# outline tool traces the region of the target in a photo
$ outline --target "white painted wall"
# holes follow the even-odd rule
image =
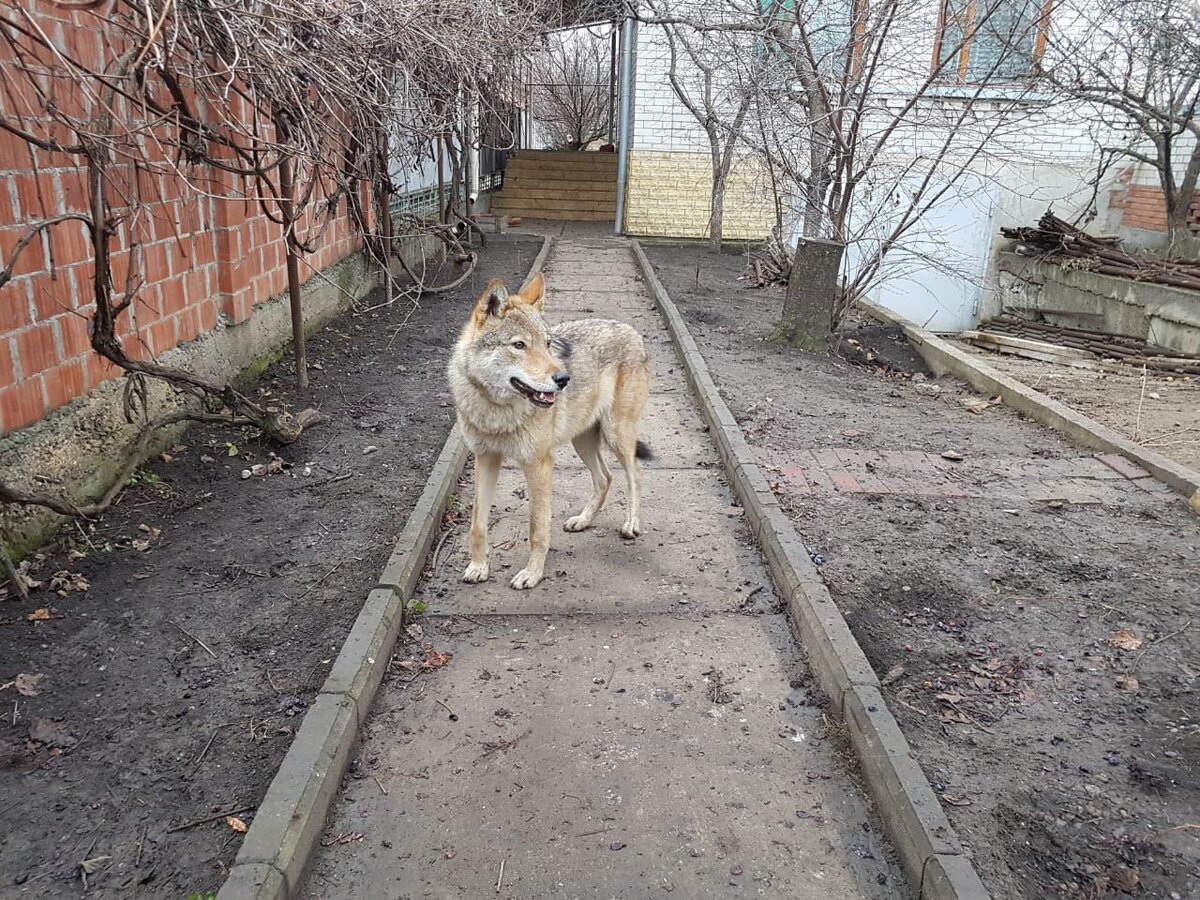
[[[1049,208],[1066,218],[1092,203],[1099,209],[1098,222],[1107,222],[1108,188],[1094,195],[1087,182],[1095,175],[1100,146],[1119,139],[1105,123],[1108,117],[1089,107],[1050,102],[1048,97],[1031,97],[1015,113],[1002,87],[992,90],[993,103],[976,104],[970,130],[949,127],[963,107],[962,95],[974,89],[947,85],[924,99],[905,115],[912,121],[889,138],[882,166],[869,177],[857,211],[862,245],[847,253],[848,265],[865,254],[898,195],[928,160],[949,144],[951,159],[978,145],[977,134],[1000,123],[982,155],[969,165],[970,175],[906,239],[909,256],[894,266],[893,280],[903,283],[912,296],[923,292],[933,298],[926,309],[951,327],[967,327],[995,306],[991,285],[1000,227],[1031,224]],[[669,55],[661,27],[643,24],[639,30],[633,150],[708,153],[708,139],[692,115],[675,96],[667,77]],[[939,0],[918,0],[908,8],[911,19],[897,29],[897,40],[878,100],[881,111],[867,127],[883,128],[930,71]],[[955,287],[955,296],[970,297],[971,315],[945,314],[945,308],[962,306],[958,299],[945,304],[939,297],[947,291],[946,273],[930,270],[926,287],[911,254],[936,245],[957,246],[967,254],[960,262],[963,278],[975,284]],[[913,318],[926,318],[892,287],[882,286],[878,299],[904,306]],[[1069,39],[1084,20],[1067,16],[1050,22],[1057,34]],[[700,15],[702,0],[679,0],[672,9],[679,15]],[[697,89],[700,81],[681,53],[679,64],[685,82]],[[728,54],[731,66],[744,65],[748,54]],[[755,4],[757,0],[727,0],[734,4]]]

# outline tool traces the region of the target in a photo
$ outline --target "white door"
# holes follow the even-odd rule
[[[999,188],[994,182],[975,175],[963,175],[910,227],[886,256],[877,282],[868,293],[874,301],[914,323],[936,332],[955,332],[973,328],[978,322],[983,283],[987,268]],[[870,230],[874,239],[847,247],[846,270],[853,274],[861,258],[875,251],[879,237],[887,233],[910,206],[921,181],[902,182],[884,202],[871,211],[874,226]],[[939,189],[933,184],[925,190],[924,206]]]

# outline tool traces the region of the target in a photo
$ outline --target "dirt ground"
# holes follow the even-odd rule
[[[0,811],[0,897],[88,897],[184,898],[216,891],[240,844],[239,823],[226,824],[225,813],[248,823],[415,501],[452,424],[453,414],[442,376],[450,345],[481,286],[494,276],[520,283],[541,243],[491,243],[470,281],[452,293],[423,301],[343,315],[310,339],[311,386],[302,393],[293,388],[290,357],[270,368],[250,389],[292,405],[316,405],[332,418],[290,447],[276,448],[248,434],[196,426],[183,435],[182,445],[140,471],[111,513],[91,527],[69,527],[33,573],[46,584],[27,602],[0,602]],[[258,463],[279,470],[242,479],[242,471]],[[383,300],[374,295],[359,305],[364,309]]]
[[[1200,377],[1147,373],[1144,380],[1141,371],[1133,367],[1123,367],[1117,371],[1094,371],[1067,367],[984,350],[965,341],[957,342],[962,349],[980,356],[997,369],[1110,427],[1137,442],[1193,469],[1200,470]]]
[[[1023,489],[1029,477],[1100,463],[1002,406],[972,412],[962,403],[981,400],[959,382],[854,365],[839,358],[784,349],[766,340],[783,300],[779,290],[755,290],[737,279],[744,265],[737,255],[714,256],[695,248],[647,246],[648,254],[703,350],[716,382],[756,451],[783,464],[813,450],[810,459],[856,459],[923,452],[949,468],[943,450],[961,455],[963,468],[924,486],[917,470],[882,492],[779,488],[780,496],[885,687],[886,694],[925,771],[994,897],[1200,897],[1200,721],[1197,703],[1200,650],[1200,529],[1179,498],[1096,477],[1093,502],[1044,502]],[[1027,473],[1007,479],[1009,495],[996,491],[997,471]]]

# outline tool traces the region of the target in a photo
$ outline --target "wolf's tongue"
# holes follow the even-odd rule
[[[535,397],[541,402],[548,404],[553,404],[556,398],[555,394],[546,392],[536,392]]]

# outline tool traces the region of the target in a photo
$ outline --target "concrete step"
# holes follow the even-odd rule
[[[537,160],[549,162],[566,161],[582,161],[597,164],[610,164],[615,167],[618,158],[616,153],[549,151],[541,151],[519,150],[509,156],[509,161],[520,160],[524,161]]]
[[[523,182],[505,186],[501,195],[507,199],[543,200],[548,199],[576,199],[594,202],[602,202],[615,201],[616,195],[615,186],[607,189],[588,189],[568,188],[546,185],[528,185]]]
[[[529,219],[542,219],[560,221],[598,222],[612,222],[615,216],[615,210],[602,211],[588,210],[569,210],[547,209],[536,206],[518,206],[511,208],[507,208],[497,211],[512,216],[518,216]]]
[[[615,192],[616,188],[615,180],[607,181],[590,178],[573,179],[569,178],[547,178],[542,175],[536,177],[532,176],[514,177],[510,175],[505,178],[503,191],[519,188],[527,188],[553,190],[563,192],[569,192],[578,190],[589,191],[606,191]]]
[[[504,201],[501,197],[492,202],[492,210],[499,213],[535,218],[548,216],[552,213],[567,215],[574,213],[587,213],[602,214],[611,218],[615,213],[615,204],[608,204],[564,201]]]
[[[616,177],[617,166],[597,164],[588,160],[572,161],[518,160],[509,160],[506,167],[507,172],[555,172],[559,173],[576,172],[583,173],[592,172],[597,173],[597,177]]]

